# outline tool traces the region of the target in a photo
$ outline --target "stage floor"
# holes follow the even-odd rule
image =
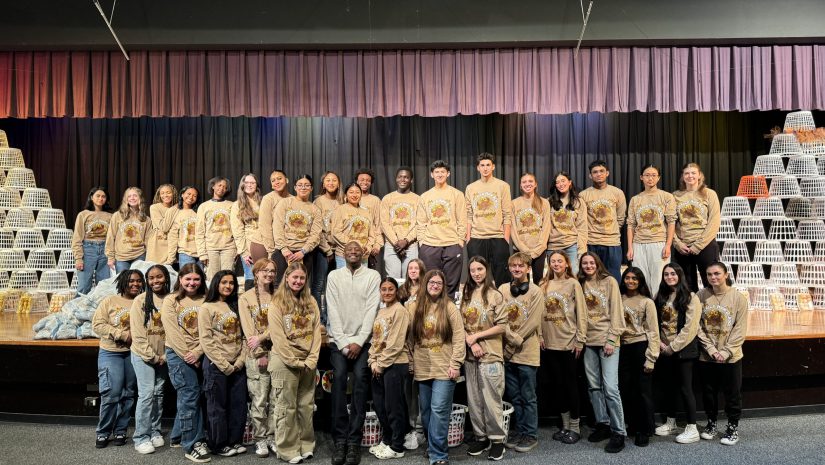
[[[747,340],[771,340],[794,339],[825,338],[825,310],[803,311],[770,311],[750,310],[749,315],[749,323]],[[29,314],[20,315],[13,313],[3,313],[0,317],[0,345],[29,346],[97,347],[98,339],[70,340],[33,340],[34,332],[30,328],[46,314]]]

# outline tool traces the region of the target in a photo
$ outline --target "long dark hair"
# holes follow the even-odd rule
[[[634,274],[638,281],[637,295],[638,294],[648,298],[652,298],[645,276],[641,269],[632,266],[627,268],[623,273],[619,285],[620,294],[624,296],[627,292],[627,288],[624,281],[626,276],[630,273]]]
[[[583,254],[579,259],[579,268],[578,272],[577,277],[583,287],[588,278],[586,274],[585,274],[581,265],[582,259],[586,256],[593,258],[596,264],[597,270],[596,268],[595,279],[600,280],[605,278],[611,276],[599,256],[592,252],[588,251]]]
[[[495,286],[490,268],[487,261],[482,256],[472,256],[468,262],[468,274],[466,283],[464,284],[462,298],[462,307],[470,303],[472,295],[477,288],[481,287],[482,301],[485,307],[488,305],[488,299],[487,295],[491,291],[499,292]],[[481,285],[477,284],[473,278],[469,275],[469,268],[472,263],[479,263],[484,267],[487,272],[484,281]]]
[[[187,185],[181,189],[179,198],[178,202],[178,206],[179,210],[183,210],[183,205],[184,201],[183,199],[183,195],[186,191],[190,189],[194,190],[197,194],[196,201],[192,207],[192,211],[196,211],[201,202],[201,196],[200,192],[196,187],[191,185]]]
[[[156,269],[161,271],[164,277],[165,282],[162,291],[162,296],[166,296],[170,291],[170,275],[168,270],[165,266],[156,264],[152,266],[147,270],[146,274],[145,299],[143,307],[144,315],[144,326],[147,327],[153,313],[159,311],[154,302],[154,292],[148,284],[148,276],[151,271]]]
[[[415,302],[416,306],[413,319],[411,326],[412,330],[413,342],[421,342],[425,337],[425,316],[427,312],[428,306],[434,306],[436,314],[436,320],[434,330],[434,334],[439,336],[441,341],[445,343],[451,339],[452,329],[447,310],[450,301],[446,291],[446,278],[442,271],[437,269],[428,271],[421,281],[417,297]],[[427,289],[429,280],[434,276],[438,276],[443,282],[439,295],[434,298],[430,297]]]
[[[675,293],[673,300],[673,308],[680,314],[686,314],[692,298],[692,293],[688,286],[683,268],[675,262],[671,262],[664,266],[662,272],[662,279],[660,283],[659,288],[654,300],[658,313],[666,306],[671,295]],[[667,268],[671,268],[676,274],[678,278],[678,282],[673,289],[664,282],[664,273]]]
[[[553,178],[553,185],[549,199],[548,200],[553,210],[560,210],[563,208],[562,195],[555,186],[555,180],[560,176],[566,177],[571,183],[568,193],[568,203],[566,206],[567,210],[574,211],[579,205],[580,199],[571,175],[565,171],[558,171]]]
[[[206,277],[202,269],[195,263],[188,263],[180,268],[177,280],[174,287],[175,297],[175,301],[180,302],[186,295],[185,291],[180,284],[182,277],[188,274],[192,274],[193,273],[198,274],[201,279],[201,283],[195,295],[201,296],[205,295],[207,291],[206,281]]]
[[[224,276],[231,276],[233,279],[233,292],[222,301],[227,304],[234,313],[238,314],[238,307],[237,303],[238,299],[238,289],[237,278],[232,270],[221,270],[214,275],[211,281],[204,301],[205,303],[220,302],[222,297],[219,291],[219,285]]]
[[[143,274],[140,270],[134,269],[128,269],[121,272],[118,276],[116,280],[116,290],[118,295],[123,296],[126,292],[128,288],[128,283],[130,278],[133,274],[137,274],[143,282],[143,286],[145,289],[145,279]]]
[[[102,186],[96,186],[92,187],[88,194],[87,199],[85,206],[85,210],[90,211],[95,211],[95,207],[92,198],[94,194],[98,191],[102,191],[106,197],[106,201],[102,207],[102,211],[107,212],[111,212],[111,207],[109,203],[110,197],[108,192],[106,188]]]

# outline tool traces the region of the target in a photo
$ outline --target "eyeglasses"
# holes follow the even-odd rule
[[[432,280],[427,282],[429,286],[437,287],[441,287],[443,286],[443,282],[439,281],[432,281]]]

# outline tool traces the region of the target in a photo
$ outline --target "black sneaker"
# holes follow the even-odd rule
[[[578,442],[581,438],[580,434],[574,431],[570,430],[566,430],[561,442],[565,444],[574,444]]]
[[[561,441],[563,438],[566,432],[566,430],[562,429],[560,429],[552,435],[552,439],[556,441]]]
[[[634,444],[638,447],[647,447],[649,444],[649,435],[642,433],[637,433],[635,437]]]
[[[537,438],[535,438],[530,436],[524,435],[514,449],[518,452],[523,453],[529,452],[531,450],[536,447],[537,443]]]
[[[722,437],[720,441],[722,445],[734,445],[739,441],[738,432],[738,425],[728,423],[726,430]]]
[[[206,463],[211,461],[211,457],[209,457],[209,454],[204,454],[204,449],[197,447],[193,447],[192,451],[185,454],[185,458],[196,463]]]
[[[345,443],[338,443],[334,446],[335,448],[331,460],[332,465],[344,465],[346,458],[347,448]]]
[[[125,445],[127,441],[126,439],[126,435],[124,434],[116,434],[112,442],[114,446],[121,446]]]
[[[605,446],[605,452],[610,453],[617,453],[623,450],[625,446],[625,442],[626,436],[619,434],[613,433],[610,437],[609,443]]]
[[[107,447],[109,441],[109,437],[107,436],[97,436],[96,438],[95,447],[99,449],[101,449]]]
[[[474,441],[469,444],[468,447],[467,453],[472,456],[476,456],[488,450],[491,446],[490,441],[486,439],[481,441]]]
[[[230,457],[234,456],[238,454],[237,450],[230,446],[224,446],[224,447],[220,449],[217,453],[219,455],[223,457]]]
[[[700,434],[701,439],[710,440],[714,439],[717,434],[718,434],[717,425],[716,421],[712,420],[708,420],[707,424]]]
[[[521,439],[521,435],[515,431],[511,431],[509,434],[507,439],[505,443],[506,448],[508,448],[512,449],[516,447],[520,441]]]
[[[505,451],[505,447],[503,443],[492,443],[489,450],[488,456],[488,460],[498,461],[503,459]]]
[[[611,438],[611,432],[610,428],[607,424],[601,423],[597,423],[595,428],[588,437],[588,442],[600,442],[605,440]]]
[[[348,445],[346,454],[345,459],[345,465],[359,465],[361,461],[361,452],[360,445]]]

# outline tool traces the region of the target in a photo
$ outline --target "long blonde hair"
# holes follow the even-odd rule
[[[706,190],[705,177],[703,172],[699,164],[695,162],[687,162],[682,168],[680,172],[681,174],[679,178],[679,189],[682,191],[687,191],[687,187],[684,181],[684,171],[689,168],[696,168],[699,174],[699,185],[697,189],[697,193],[704,198],[706,198],[707,194]]]
[[[536,176],[532,173],[526,172],[518,179],[520,179],[526,176],[529,176],[533,178],[534,182],[536,182],[536,188],[533,192],[531,203],[531,207],[539,214],[543,214],[543,207],[542,198],[538,192],[538,185]]]
[[[286,269],[283,275],[283,279],[272,297],[271,308],[278,308],[283,310],[294,309],[303,314],[312,313],[317,309],[317,304],[309,290],[307,269],[302,262],[292,262]],[[302,270],[307,276],[307,281],[297,296],[292,292],[287,283],[287,277],[296,270]]]
[[[118,210],[118,212],[123,220],[126,220],[134,213],[129,206],[127,201],[127,197],[130,191],[134,191],[138,194],[139,200],[139,205],[136,214],[137,220],[144,223],[147,219],[147,208],[143,192],[140,188],[132,186],[134,187],[128,187],[124,192],[121,204]]]
[[[442,341],[447,343],[451,338],[452,329],[448,315],[447,310],[450,300],[446,291],[446,279],[444,273],[436,269],[427,272],[421,280],[415,304],[414,318],[412,324],[412,334],[414,342],[419,342],[423,340],[425,336],[425,316],[429,307],[433,307],[436,315],[436,321],[434,327],[434,334],[439,336]],[[429,280],[435,276],[440,277],[443,284],[439,295],[432,299],[427,290]]]
[[[258,219],[258,213],[247,195],[244,191],[244,182],[246,177],[252,176],[256,183],[256,190],[252,196],[255,204],[259,206],[261,201],[260,184],[256,175],[252,173],[248,173],[241,176],[237,194],[238,210],[238,214],[243,224],[247,224]]]

